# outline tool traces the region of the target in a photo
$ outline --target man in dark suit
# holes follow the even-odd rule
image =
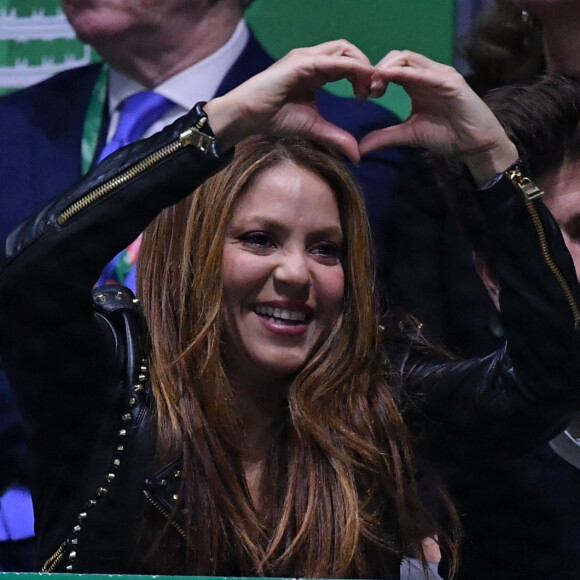
[[[44,82],[0,99],[0,176],[0,240],[4,240],[11,229],[53,197],[73,184],[82,174],[81,145],[90,105],[94,103],[95,84],[101,75],[102,65],[96,64],[62,73]],[[163,4],[173,6],[173,12],[166,8],[161,18],[156,7],[144,8],[145,15],[136,15],[131,2],[118,1],[119,9],[99,9],[100,0],[91,3],[63,0],[63,8],[81,40],[88,42],[100,53],[114,75],[126,84],[134,83],[128,90],[159,89],[189,69],[215,56],[231,38],[242,21],[244,0],[166,0]],[[395,148],[369,156],[354,170],[364,191],[379,252],[379,263],[383,264],[387,254],[383,249],[382,237],[395,211],[390,191],[398,185],[401,168],[407,157],[401,149]],[[399,122],[395,115],[377,105],[339,97],[322,90],[316,99],[320,110],[332,122],[360,137],[372,128]],[[271,64],[273,60],[248,30],[241,51],[212,92],[201,92],[207,99],[226,92]],[[109,111],[110,103],[104,104],[93,163],[108,137],[109,115],[114,118],[115,110]],[[176,103],[175,117],[186,110],[185,104]],[[187,45],[199,48],[177,49],[185,44],[179,37],[187,37]],[[220,36],[206,32],[216,28],[221,30]],[[183,11],[182,5],[197,7]],[[147,10],[155,12],[155,17],[148,15]],[[172,40],[164,45],[161,39]],[[197,102],[192,99],[187,106]]]
[[[0,99],[0,242],[19,223],[76,182],[89,167],[98,162],[100,151],[111,138],[119,119],[118,105],[128,96],[143,90],[155,90],[176,104],[160,119],[153,119],[140,136],[147,136],[185,112],[198,101],[222,94],[269,66],[274,61],[260,45],[243,20],[243,11],[252,0],[168,0],[152,2],[62,0],[62,7],[79,38],[97,50],[106,65],[96,64],[64,72],[41,83]],[[366,197],[381,275],[387,268],[389,225],[395,214],[393,190],[397,187],[407,156],[401,148],[371,154],[354,169]],[[351,132],[358,138],[372,129],[395,123],[399,120],[390,112],[374,104],[343,98],[321,91],[317,98],[318,107],[327,119]],[[4,402],[3,415],[0,419],[0,441],[3,431],[10,430],[11,441],[23,442],[17,414],[7,383],[0,369],[0,394]],[[9,467],[0,463],[0,472]]]
[[[455,466],[445,474],[450,494],[462,518],[464,538],[458,579],[465,580],[540,580],[548,579],[577,580],[580,555],[580,494],[580,417],[576,417],[548,443],[534,445],[517,456],[505,455],[499,448],[493,456],[473,454],[467,464]],[[532,83],[501,87],[484,97],[518,150],[535,182],[543,191],[542,199],[559,225],[580,281],[580,140],[579,121],[580,83],[568,77],[545,76]],[[501,310],[501,289],[490,265],[477,253],[475,263],[496,310]]]

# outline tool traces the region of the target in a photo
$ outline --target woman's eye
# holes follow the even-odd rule
[[[269,248],[273,248],[274,244],[273,240],[270,235],[264,232],[248,232],[250,233],[243,234],[240,238],[243,243],[250,246],[263,249]]]
[[[324,242],[317,244],[310,249],[311,253],[322,258],[334,261],[339,261],[342,257],[342,251],[340,247],[336,243],[330,242]]]

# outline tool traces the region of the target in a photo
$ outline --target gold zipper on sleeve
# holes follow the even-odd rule
[[[519,165],[515,165],[506,171],[507,176],[515,187],[523,194],[526,201],[531,201],[544,195],[544,191],[540,188],[532,181],[527,177],[524,176]]]
[[[148,501],[162,514],[165,519],[170,520],[170,524],[175,528],[184,539],[187,539],[186,534],[184,528],[174,519],[176,518],[171,518],[170,513],[153,497],[151,493],[144,489],[144,494]]]
[[[207,122],[207,118],[202,116],[195,126],[181,133],[177,139],[148,155],[133,165],[102,184],[79,199],[57,216],[57,225],[62,226],[81,211],[121,186],[127,183],[148,169],[187,146],[194,146],[203,153],[207,153],[214,142],[214,138],[200,131]]]
[[[572,292],[564,276],[550,254],[545,231],[537,210],[533,201],[543,195],[544,191],[535,184],[528,178],[523,175],[519,166],[514,166],[505,173],[512,183],[523,195],[524,201],[530,215],[538,236],[542,253],[548,268],[552,271],[560,286],[572,311],[574,322],[574,326],[576,329],[580,327],[580,310]]]
[[[66,549],[66,541],[60,545],[58,549],[55,553],[51,555],[41,568],[41,572],[46,573],[51,573],[58,565],[65,555]]]

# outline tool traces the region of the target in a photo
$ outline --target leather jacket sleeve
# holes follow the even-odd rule
[[[481,453],[513,455],[550,439],[564,428],[580,409],[579,366],[580,333],[579,290],[574,267],[557,224],[540,198],[528,200],[520,188],[504,175],[486,188],[475,192],[491,242],[484,257],[500,281],[500,308],[507,339],[503,348],[485,357],[460,361],[442,360],[436,356],[418,353],[408,349],[398,351],[395,356],[408,400],[408,417],[424,448],[438,458],[464,461]]]
[[[135,238],[162,209],[185,197],[226,162],[217,155],[209,136],[194,129],[203,115],[195,109],[158,134],[122,149],[105,160],[69,191],[54,200],[38,214],[17,228],[8,238],[0,268],[0,354],[8,377],[17,397],[33,457],[33,491],[37,507],[49,506],[51,497],[78,497],[77,487],[91,476],[90,458],[94,456],[97,435],[124,379],[125,355],[108,318],[94,309],[92,288],[104,265]],[[58,525],[57,520],[70,525],[81,506],[61,502],[62,512],[58,514],[37,512],[37,529],[46,531],[46,525]],[[209,147],[203,151],[191,140],[194,136]]]
[[[201,118],[195,109],[160,133],[150,138],[125,147],[106,159],[68,192],[57,198],[36,215],[13,231],[6,241],[4,256],[0,265],[0,343],[3,360],[13,382],[39,383],[40,378],[58,375],[60,384],[72,385],[86,381],[86,368],[79,377],[72,369],[64,370],[56,350],[64,347],[60,341],[52,342],[49,337],[67,336],[77,350],[91,360],[90,375],[101,378],[110,356],[109,347],[102,337],[108,332],[94,315],[91,290],[104,265],[139,235],[160,211],[187,196],[201,183],[225,164],[213,147],[204,153],[183,137]],[[48,357],[46,344],[56,346]],[[45,365],[45,373],[37,368]]]

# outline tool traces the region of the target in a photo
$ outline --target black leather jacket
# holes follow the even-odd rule
[[[190,130],[201,118],[196,109],[157,135],[120,150],[9,237],[0,271],[0,353],[20,405],[30,444],[39,556],[47,571],[118,573],[141,572],[139,519],[146,503],[163,517],[171,512],[179,481],[179,459],[157,472],[155,466],[155,412],[148,381],[139,308],[131,293],[122,287],[91,288],[105,263],[136,237],[159,211],[183,198],[225,163],[211,147],[204,152],[191,142]],[[508,341],[506,348],[485,358],[459,362],[438,359],[435,355],[393,346],[392,357],[403,387],[401,399],[410,424],[429,455],[442,462],[468,461],[475,451],[514,450],[549,438],[561,429],[580,406],[578,348],[578,291],[573,265],[554,221],[540,201],[524,201],[523,194],[505,177],[477,195],[496,244],[488,258],[501,278],[501,300]],[[178,534],[183,532],[177,519],[174,526]]]

